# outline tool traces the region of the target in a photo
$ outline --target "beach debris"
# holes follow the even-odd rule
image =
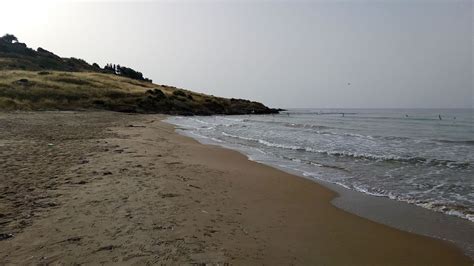
[[[146,126],[138,125],[134,125],[130,124],[130,125],[127,126],[130,127],[135,127],[142,128],[146,128]]]
[[[204,210],[201,210],[202,213],[204,213],[208,214],[208,212]]]
[[[248,235],[248,233],[246,229],[244,228],[245,227],[239,226],[242,231],[243,231],[245,235]]]
[[[121,247],[117,245],[108,245],[106,246],[100,247],[97,251],[97,252],[102,251],[108,251],[112,250],[116,248],[117,248]]]
[[[198,189],[203,189],[201,187],[190,184],[187,185],[190,187],[192,187]]]
[[[154,227],[152,228],[155,230],[174,230],[174,227],[170,225],[168,226],[160,226],[162,225]]]
[[[164,193],[166,194],[161,194],[161,197],[164,198],[169,198],[181,196],[179,194],[173,193]]]
[[[112,172],[108,171],[104,172],[103,173],[104,177],[106,175],[112,175]]]
[[[82,237],[71,237],[62,241],[56,243],[62,243],[67,242],[71,243],[78,242],[82,240]]]
[[[13,237],[14,235],[10,233],[0,233],[0,241],[8,239]]]
[[[64,241],[71,242],[76,242],[81,240],[83,238],[79,237],[72,237],[67,239]]]
[[[181,175],[176,176],[180,179],[181,179],[181,181],[185,182],[191,179],[192,178],[188,178]]]
[[[48,143],[48,147],[53,147],[55,145],[52,143]]]

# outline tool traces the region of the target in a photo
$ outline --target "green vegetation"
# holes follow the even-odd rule
[[[150,79],[144,78],[142,73],[134,70],[135,69],[113,64],[107,64],[103,69],[96,63],[91,65],[82,59],[72,58],[62,58],[42,48],[38,48],[36,51],[27,47],[25,43],[20,43],[14,35],[7,34],[0,38],[0,70],[30,70],[34,71],[47,70],[78,72],[82,71],[114,74],[143,81],[152,82]]]
[[[134,70],[130,68],[121,66],[119,65],[112,64],[108,64],[104,67],[103,72],[106,72],[130,78],[148,82],[152,82],[153,81],[147,78],[144,78],[142,73]]]
[[[62,58],[42,48],[38,48],[36,51],[26,46],[26,44],[18,42],[17,38],[10,34],[8,34],[0,38],[0,70],[30,70],[34,71],[49,70],[72,71],[87,71],[96,72],[100,71],[100,68],[93,67],[83,60],[74,58]]]
[[[278,110],[269,108],[260,103],[246,100],[221,98],[193,92],[170,86],[153,84],[149,79],[144,78],[141,73],[129,68],[108,64],[103,70],[96,64],[91,65],[80,59],[71,58],[67,59],[59,57],[41,48],[36,51],[19,42],[13,35],[6,35],[0,39],[0,110],[76,110],[99,109],[123,112],[152,113],[159,113],[185,115],[240,114],[256,113],[254,114],[277,113]]]

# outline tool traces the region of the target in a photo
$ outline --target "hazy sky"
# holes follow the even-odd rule
[[[11,33],[33,48],[42,47],[64,57],[76,57],[103,65],[109,62],[129,66],[142,72],[156,83],[172,85],[219,96],[253,99],[274,107],[371,107],[474,107],[473,81],[473,5],[471,0],[423,1],[419,0],[337,1],[151,1],[144,2],[128,1],[58,1],[46,3],[38,1],[0,0],[0,35]]]

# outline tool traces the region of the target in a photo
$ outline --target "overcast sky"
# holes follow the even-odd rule
[[[253,99],[274,107],[359,108],[410,107],[473,107],[474,100],[473,85],[473,5],[471,0],[422,1],[418,0],[336,1],[149,1],[140,3],[128,1],[89,1],[83,2],[57,1],[48,3],[37,1],[1,0],[0,35],[11,33],[32,48],[42,47],[64,57],[77,57],[102,66],[109,62],[128,66],[138,70],[158,84],[168,84],[218,96]]]

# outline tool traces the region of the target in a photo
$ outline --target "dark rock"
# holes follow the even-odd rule
[[[111,245],[106,245],[108,246],[104,246],[98,249],[97,251],[108,251],[112,250],[116,248],[118,248],[121,246]]]
[[[77,242],[81,240],[83,238],[79,237],[72,237],[67,239],[63,242]]]
[[[8,239],[13,237],[15,235],[8,233],[0,233],[0,241]]]
[[[166,194],[162,194],[161,196],[162,198],[166,198],[177,197],[181,195],[174,193],[164,193]]]

